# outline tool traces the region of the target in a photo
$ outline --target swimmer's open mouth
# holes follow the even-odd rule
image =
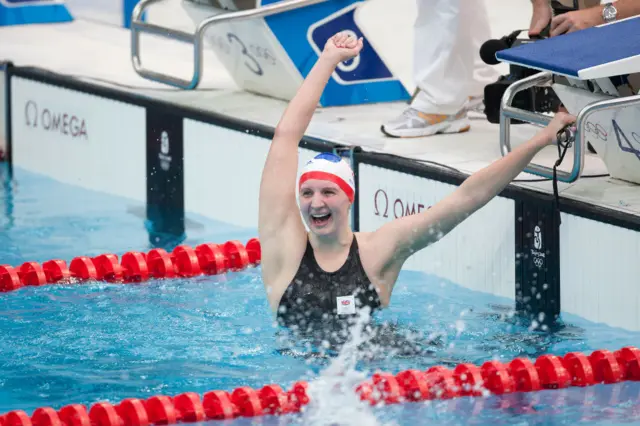
[[[316,226],[322,226],[326,224],[327,224],[331,217],[330,213],[322,215],[320,215],[312,214],[311,217],[310,215],[312,223]]]

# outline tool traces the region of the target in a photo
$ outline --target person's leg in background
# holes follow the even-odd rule
[[[469,99],[473,96],[473,102],[481,101],[485,85],[498,79],[498,72],[482,62],[479,56],[480,45],[491,38],[484,0],[417,0],[417,15],[414,28],[414,75],[419,91],[403,114],[381,127],[382,132],[390,136],[399,137],[415,137],[432,135],[438,133],[455,133],[469,130],[470,125],[466,108],[473,106]]]
[[[467,54],[472,55],[473,61],[473,75],[468,88],[469,101],[467,105],[467,110],[480,114],[483,119],[487,119],[484,113],[484,90],[487,85],[495,82],[500,78],[500,73],[496,67],[486,64],[481,58],[479,53],[482,44],[492,38],[491,30],[485,0],[474,0],[470,1],[466,0],[465,5],[465,10],[461,18],[469,32],[464,37],[465,40],[469,39],[473,45]]]

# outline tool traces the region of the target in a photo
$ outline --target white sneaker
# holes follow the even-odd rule
[[[441,133],[461,133],[470,130],[470,122],[467,115],[467,109],[464,108],[456,114],[451,115],[435,114],[427,114],[419,111],[409,106],[400,116],[381,126],[381,131],[387,136],[403,138],[428,136]]]
[[[463,108],[467,110],[470,119],[477,118],[486,119],[484,100],[483,96],[478,96],[476,97],[469,97]]]

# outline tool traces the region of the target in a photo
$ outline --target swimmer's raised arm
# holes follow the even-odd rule
[[[310,122],[326,84],[339,63],[357,55],[362,47],[362,39],[358,40],[339,33],[328,40],[322,53],[296,94],[290,102],[276,128],[263,171],[260,189],[259,212],[259,231],[264,234],[279,232],[280,227],[289,219],[300,220],[296,199],[295,187],[298,164],[298,145]]]
[[[418,214],[403,217],[386,224],[374,233],[375,244],[390,244],[388,265],[399,266],[414,253],[424,248],[440,239],[477,210],[481,208],[504,189],[527,165],[540,150],[554,142],[557,133],[568,124],[575,122],[575,116],[558,112],[548,126],[536,134],[533,138],[519,146],[510,153],[468,177],[459,188],[429,209]]]
[[[296,245],[306,239],[306,233],[297,204],[297,198],[295,189],[298,166],[298,145],[310,122],[326,84],[339,63],[357,55],[362,47],[362,39],[357,40],[343,33],[339,33],[328,40],[319,58],[290,102],[277,125],[262,174],[259,197],[259,220],[258,231],[263,251],[263,274],[273,265],[281,260],[285,246]],[[272,255],[279,260],[274,262]],[[273,266],[277,270],[279,265]]]

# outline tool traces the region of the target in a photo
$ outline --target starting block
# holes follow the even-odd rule
[[[551,118],[545,115],[512,107],[512,101],[518,92],[537,86],[551,86],[569,112],[577,117],[572,171],[568,172],[558,171],[558,181],[572,182],[580,178],[584,163],[585,142],[589,142],[606,165],[612,177],[640,184],[640,16],[526,44],[499,52],[495,56],[500,61],[542,71],[509,86],[502,99],[500,117],[500,145],[502,154],[506,155],[511,150],[510,137],[511,119],[542,125],[547,125]],[[553,169],[530,162],[525,171],[548,178],[553,177]]]
[[[149,5],[162,0],[142,0],[133,11],[131,25],[132,47],[132,62],[137,73],[143,77],[187,90],[195,89],[200,82],[202,71],[202,51],[206,40],[240,88],[246,91],[290,101],[315,63],[329,38],[339,31],[350,31],[355,37],[364,37],[364,47],[358,56],[338,65],[320,100],[320,107],[337,106],[409,100],[410,95],[399,79],[393,74],[358,24],[358,6],[364,2],[355,0],[182,0],[182,6],[197,27],[194,34],[142,22],[141,15]],[[194,49],[194,72],[191,80],[181,79],[144,68],[140,61],[139,34],[144,32],[162,36],[192,44]]]

